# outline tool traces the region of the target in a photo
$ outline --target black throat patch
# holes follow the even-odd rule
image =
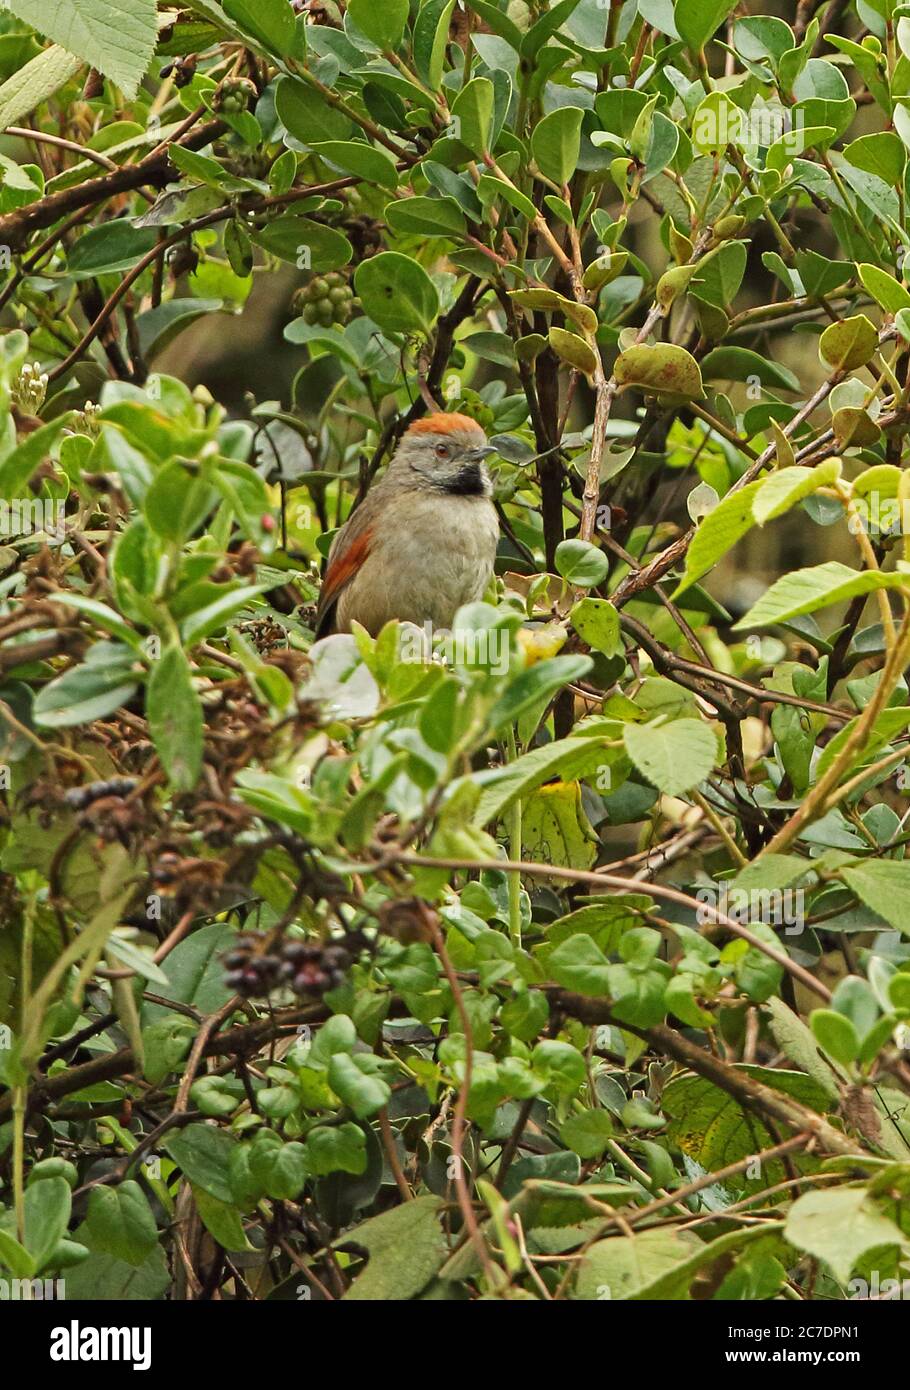
[[[486,484],[480,465],[476,463],[465,464],[449,479],[442,484],[442,490],[450,494],[463,496],[480,495],[485,495],[486,489]]]

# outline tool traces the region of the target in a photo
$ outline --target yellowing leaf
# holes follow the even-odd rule
[[[621,387],[636,387],[668,404],[703,398],[704,392],[700,369],[694,357],[684,349],[670,344],[653,345],[636,345],[621,353],[614,366],[614,377]]]

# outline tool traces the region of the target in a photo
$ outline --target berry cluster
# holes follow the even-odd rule
[[[214,94],[212,100],[212,110],[227,115],[238,115],[247,109],[257,96],[256,88],[250,80],[245,78],[225,78]]]
[[[297,291],[294,297],[294,306],[307,324],[328,327],[333,325],[342,326],[349,321],[353,310],[357,305],[352,288],[343,274],[335,271],[322,275],[314,276],[308,284]]]
[[[331,944],[325,945],[294,940],[283,943],[278,954],[258,951],[265,937],[260,933],[249,932],[238,936],[236,942],[224,957],[226,987],[245,997],[266,996],[280,984],[287,983],[298,996],[317,997],[341,984],[351,963],[351,956],[343,946]]]
[[[295,993],[304,996],[320,996],[325,992],[342,984],[351,961],[348,951],[340,945],[323,946],[296,941],[285,943],[282,951],[283,971]]]

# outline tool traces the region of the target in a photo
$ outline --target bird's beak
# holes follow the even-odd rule
[[[497,452],[495,446],[488,444],[475,447],[468,451],[467,458],[472,461],[480,462],[488,456]]]

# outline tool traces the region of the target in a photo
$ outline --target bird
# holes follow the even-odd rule
[[[499,535],[499,525],[485,460],[495,449],[476,420],[456,412],[438,412],[419,419],[408,427],[382,479],[375,485],[333,538],[316,615],[315,638],[350,632],[355,621],[374,637],[392,619],[448,631],[459,607],[482,598],[492,573]]]

